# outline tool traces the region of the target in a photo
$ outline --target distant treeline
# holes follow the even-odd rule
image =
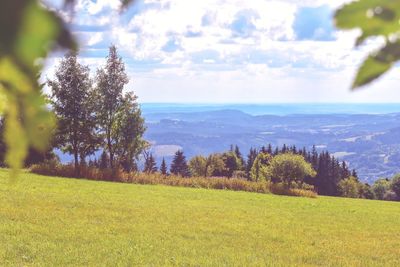
[[[340,161],[328,152],[318,152],[314,146],[310,152],[305,148],[299,149],[293,146],[274,147],[270,144],[259,149],[251,148],[246,156],[241,152],[239,147],[232,145],[230,149],[223,153],[216,153],[206,156],[196,156],[187,161],[183,151],[176,152],[171,164],[168,168],[164,159],[159,167],[157,167],[155,157],[150,153],[145,154],[145,162],[143,172],[148,173],[154,173],[158,172],[164,175],[172,174],[184,177],[216,177],[239,178],[257,182],[264,181],[281,182],[285,182],[287,177],[282,177],[294,175],[299,177],[294,177],[288,182],[293,183],[298,183],[311,185],[319,195],[341,196],[343,191],[340,186],[341,182],[349,178],[353,179],[359,183],[356,171],[350,169],[345,161]],[[99,160],[90,161],[89,166],[97,167],[101,169],[106,169],[111,167],[107,165],[108,160],[107,153],[103,153]]]

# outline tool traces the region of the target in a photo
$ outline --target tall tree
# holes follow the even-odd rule
[[[116,139],[116,133],[119,114],[123,108],[124,104],[123,90],[125,85],[129,82],[128,77],[125,71],[125,67],[121,57],[117,54],[117,49],[114,45],[109,48],[109,53],[105,67],[101,68],[97,71],[97,94],[96,98],[97,106],[97,113],[100,129],[104,136],[105,148],[109,155],[111,169],[115,167]]]
[[[249,153],[247,157],[246,168],[246,173],[249,178],[250,176],[250,172],[253,166],[255,160],[258,154],[257,150],[254,148],[250,148],[250,149]]]
[[[152,154],[150,154],[149,157],[146,158],[144,169],[144,172],[149,173],[153,173],[157,172],[157,169],[156,162]]]
[[[188,166],[183,151],[179,150],[175,153],[173,160],[171,164],[170,172],[173,174],[178,175],[183,177],[187,177],[191,175],[190,174]]]
[[[245,166],[245,162],[242,154],[238,146],[236,144],[235,149],[235,153],[237,157],[240,161],[241,164],[241,168],[239,169],[243,170]]]
[[[136,161],[143,150],[149,144],[142,138],[146,128],[144,124],[144,120],[141,115],[141,111],[137,102],[137,97],[131,92],[123,96],[122,106],[116,117],[115,126],[112,130],[112,134],[111,135],[114,140],[114,160],[117,160],[119,164],[123,167],[125,171],[129,171],[136,170]]]
[[[49,80],[48,83],[51,89],[52,106],[58,119],[58,127],[56,135],[56,144],[65,152],[72,154],[74,157],[75,170],[79,173],[79,161],[84,162],[86,156],[94,153],[97,143],[95,130],[96,128],[94,113],[93,96],[92,85],[89,76],[89,68],[77,62],[77,54],[72,52],[65,55],[58,67],[56,71],[54,80]]]
[[[200,177],[205,177],[209,176],[210,168],[207,168],[207,158],[204,157],[200,155],[199,155],[190,159],[189,164],[189,168],[190,172],[193,176]]]
[[[160,171],[162,175],[167,175],[168,173],[167,166],[164,158],[163,157],[162,162],[160,166]]]

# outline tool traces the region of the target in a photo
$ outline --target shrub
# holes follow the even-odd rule
[[[272,158],[268,168],[273,182],[283,182],[289,189],[292,182],[300,183],[303,182],[305,177],[314,177],[316,174],[310,163],[306,162],[303,156],[290,153],[286,153],[284,154],[280,154]]]
[[[386,192],[388,191],[390,187],[390,183],[388,179],[384,178],[381,178],[377,180],[373,183],[372,190],[373,191],[376,199],[383,200]]]
[[[75,173],[73,165],[63,165],[56,163],[49,162],[32,166],[31,172],[43,175],[57,176],[62,177],[67,177],[84,178],[92,180],[115,181],[120,182],[140,184],[162,185],[212,189],[239,191],[243,191],[261,193],[271,193],[283,195],[295,196],[316,197],[316,193],[312,191],[313,188],[304,184],[300,185],[295,189],[288,189],[282,184],[273,184],[268,181],[258,182],[254,182],[236,178],[214,177],[207,178],[201,177],[197,177],[183,178],[179,176],[173,175],[166,176],[159,173],[155,173],[151,174],[134,172],[127,173],[120,169],[110,170],[112,169],[101,169],[90,167],[81,167],[81,171],[79,177]]]
[[[351,198],[359,198],[360,196],[360,191],[362,190],[361,186],[362,186],[356,178],[351,176],[351,177],[341,180],[338,185],[341,196]]]
[[[400,175],[398,174],[394,176],[391,181],[390,187],[393,192],[398,196],[396,197],[400,199]]]
[[[386,191],[383,197],[383,200],[391,201],[395,201],[398,200],[397,195],[394,191],[390,190]]]

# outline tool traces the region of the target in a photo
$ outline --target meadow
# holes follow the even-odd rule
[[[243,192],[117,183],[42,176],[23,172],[16,181],[10,183],[8,170],[0,170],[0,266],[266,266],[400,266],[400,203],[355,199],[325,197],[305,198]]]

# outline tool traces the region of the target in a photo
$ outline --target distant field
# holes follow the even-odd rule
[[[320,197],[316,199],[279,196],[252,193],[112,183],[47,177],[24,173],[15,184],[9,184],[7,170],[0,170],[0,266],[158,266],[167,265],[190,266],[315,266],[400,266],[400,203],[338,198]]]

